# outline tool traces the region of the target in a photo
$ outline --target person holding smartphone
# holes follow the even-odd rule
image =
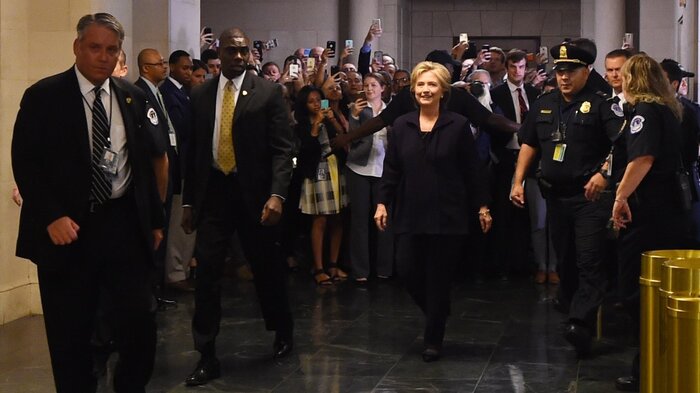
[[[332,285],[334,281],[346,279],[348,275],[337,266],[343,232],[341,212],[347,205],[347,197],[345,189],[345,177],[342,170],[346,155],[343,149],[332,150],[328,141],[337,134],[343,132],[331,108],[322,109],[323,93],[317,87],[309,85],[302,88],[297,98],[294,115],[297,122],[296,133],[301,142],[298,158],[298,167],[303,180],[299,207],[302,213],[312,216],[311,240],[314,268],[313,276],[317,285],[322,286]],[[324,270],[323,249],[326,230],[329,232],[330,248],[327,254],[330,260]]]
[[[349,169],[347,173],[348,189],[351,205],[351,237],[350,250],[353,267],[353,277],[359,283],[367,282],[370,272],[370,245],[376,245],[376,273],[378,278],[386,279],[393,275],[393,235],[391,230],[377,232],[376,241],[371,241],[371,230],[368,218],[372,216],[378,200],[379,181],[382,175],[384,158],[387,145],[387,127],[373,134],[362,138],[351,144],[346,165]],[[382,94],[388,87],[383,77],[376,73],[369,73],[364,78],[364,96],[359,96],[351,106],[350,132],[368,120],[378,115],[387,106],[382,100]]]

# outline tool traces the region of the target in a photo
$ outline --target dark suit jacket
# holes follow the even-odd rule
[[[159,86],[164,102],[165,106],[177,135],[180,170],[179,173],[184,175],[186,172],[187,155],[190,154],[190,141],[192,138],[192,109],[189,97],[183,90],[179,89],[168,78]],[[175,164],[171,161],[171,165]]]
[[[315,178],[321,157],[322,148],[318,137],[311,136],[310,132],[311,128],[310,124],[297,124],[296,129],[296,133],[299,138],[300,143],[297,166],[298,171],[303,178]],[[337,149],[330,151],[337,157],[339,169],[344,165],[347,155],[345,149]],[[326,119],[323,122],[327,131],[329,140],[333,139],[338,133],[330,121]]]
[[[516,109],[514,105],[509,87],[507,83],[503,83],[503,84],[491,90],[491,97],[494,103],[502,112],[505,117],[514,122],[516,121]],[[491,144],[492,151],[498,156],[502,153],[506,145],[512,139],[512,134],[499,132],[492,133]],[[531,108],[534,102],[540,94],[538,90],[529,84],[525,84],[524,87],[528,102]],[[521,122],[524,123],[525,119],[521,119]]]
[[[91,182],[91,151],[83,101],[74,67],[67,71],[41,80],[26,90],[21,102],[14,129],[12,145],[12,164],[16,182],[24,200],[20,218],[16,256],[30,259],[38,265],[58,267],[78,257],[76,243],[66,246],[54,246],[47,232],[47,226],[59,217],[68,216],[80,226],[88,213]],[[151,256],[152,242],[152,229],[163,227],[163,211],[157,190],[150,158],[149,143],[149,133],[156,132],[146,116],[148,105],[142,92],[135,86],[115,78],[111,78],[111,88],[121,109],[127,137],[128,161],[131,167],[131,188],[138,214],[140,227],[134,229],[142,231],[143,245]]]
[[[244,193],[243,198],[251,218],[257,223],[260,218],[260,212],[272,193],[286,197],[292,171],[291,155],[293,146],[293,136],[289,121],[288,109],[284,101],[280,86],[258,77],[248,72],[243,81],[236,103],[233,122],[233,136],[238,180]],[[191,153],[187,158],[183,204],[193,206],[194,224],[198,224],[199,214],[206,195],[209,176],[213,166],[212,143],[214,129],[217,89],[220,78],[214,78],[193,89],[191,96],[192,100],[194,130],[191,143]]]
[[[447,111],[442,111],[432,131],[425,140],[420,131],[419,115],[416,111],[399,117],[394,123],[391,138],[384,161],[383,175],[380,183],[379,198],[380,203],[393,206],[392,223],[395,233],[426,234],[468,234],[470,223],[477,213],[477,207],[489,204],[489,194],[479,170],[478,157],[466,117]]]
[[[180,159],[178,153],[170,143],[169,136],[169,128],[165,114],[162,110],[160,104],[148,85],[141,77],[135,83],[145,94],[147,100],[156,111],[159,121],[159,127],[162,137],[165,142],[169,162],[168,171],[168,196],[173,193],[178,194],[181,192],[181,176]],[[177,130],[176,136],[178,147],[181,141],[177,137]]]

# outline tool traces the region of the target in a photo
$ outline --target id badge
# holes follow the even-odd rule
[[[555,147],[553,156],[553,160],[558,162],[562,162],[564,161],[565,153],[567,145],[563,143],[559,143],[555,145]]]
[[[318,169],[317,167],[317,177],[316,177],[318,181],[324,181],[328,179],[328,173],[326,169],[326,168],[319,167]]]
[[[177,147],[177,142],[176,135],[173,131],[169,132],[169,136],[170,146],[175,147]]]
[[[100,167],[104,173],[112,176],[116,176],[118,167],[118,154],[108,148],[105,148],[103,154],[102,158],[100,162]]]

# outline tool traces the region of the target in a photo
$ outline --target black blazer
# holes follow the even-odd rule
[[[186,92],[178,88],[172,83],[170,79],[166,78],[158,88],[163,96],[164,104],[177,135],[179,161],[180,167],[180,174],[186,173],[185,164],[187,160],[186,158],[190,151],[190,141],[192,138],[192,110],[190,100]],[[171,162],[172,166],[176,162]]]
[[[505,117],[514,122],[516,121],[516,109],[514,105],[509,87],[506,82],[490,91],[493,102],[502,112]],[[498,156],[503,150],[512,137],[512,133],[494,132],[491,135],[491,147],[493,152]],[[541,93],[536,88],[528,84],[524,84],[525,92],[530,108]],[[521,123],[525,123],[525,119],[521,119]]]
[[[272,194],[286,197],[292,171],[292,160],[293,136],[289,121],[288,109],[284,101],[280,85],[267,81],[247,72],[243,81],[236,103],[233,122],[233,136],[238,180],[244,193],[243,198],[246,208],[254,222],[259,222],[261,209]],[[191,153],[188,157],[183,195],[183,204],[192,206],[196,226],[206,193],[210,173],[213,167],[212,142],[214,130],[217,88],[220,78],[214,78],[193,89],[191,95],[193,114],[193,133],[191,143]]]
[[[471,222],[479,207],[489,203],[489,194],[479,167],[478,157],[468,121],[464,116],[448,111],[441,112],[432,132],[425,136],[421,135],[419,123],[419,113],[416,111],[399,117],[394,123],[391,138],[384,161],[383,175],[380,183],[379,202],[393,207],[392,218],[395,233],[428,234],[468,234]]]
[[[161,108],[160,104],[145,81],[140,77],[134,84],[140,88],[144,92],[146,99],[152,106],[155,110],[159,120],[158,127],[167,152],[169,164],[168,169],[168,196],[172,193],[180,194],[181,184],[181,178],[178,152],[171,146],[169,138],[169,127],[167,123],[167,119]],[[178,147],[180,141],[177,139]],[[156,154],[158,151],[154,151]]]
[[[14,129],[12,144],[12,162],[15,179],[24,200],[21,212],[16,254],[20,257],[29,259],[39,265],[58,267],[78,257],[76,243],[66,246],[55,246],[51,241],[46,228],[52,221],[67,215],[80,226],[88,213],[91,182],[91,152],[84,105],[74,67],[65,72],[41,80],[26,90],[21,102]],[[127,138],[128,160],[131,167],[131,183],[129,195],[133,195],[138,215],[143,245],[152,257],[152,230],[163,227],[163,212],[154,177],[149,146],[151,135],[157,133],[146,115],[149,107],[142,92],[134,86],[116,78],[110,78],[111,87],[122,113]]]
[[[296,124],[296,133],[300,141],[297,167],[300,174],[303,178],[314,178],[316,175],[316,170],[321,158],[321,146],[317,137],[311,136],[310,132],[311,128],[310,124]],[[333,149],[331,153],[335,155],[338,161],[339,170],[344,165],[347,155],[345,149]],[[330,121],[326,119],[323,122],[327,131],[329,140],[333,139],[337,135],[337,131]]]

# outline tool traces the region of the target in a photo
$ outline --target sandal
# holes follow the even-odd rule
[[[314,279],[317,285],[322,286],[332,285],[333,284],[333,280],[328,274],[327,275],[323,269],[319,269],[314,271]]]
[[[335,281],[342,281],[347,280],[348,276],[349,275],[338,267],[337,263],[333,262],[329,264],[331,266],[328,270],[332,279]]]

